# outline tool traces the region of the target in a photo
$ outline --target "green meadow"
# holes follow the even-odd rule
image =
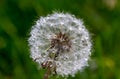
[[[27,41],[30,35],[29,35],[31,28],[35,23],[36,20],[42,16],[45,16],[54,12],[54,11],[59,12],[74,14],[76,17],[82,19],[84,22],[84,24],[89,31],[90,32],[93,46],[92,49],[91,60],[89,60],[89,66],[84,68],[84,70],[79,72],[75,74],[75,77],[70,76],[66,79],[120,79],[120,1],[118,0],[0,0],[0,79],[43,79],[44,74],[46,70],[42,69],[38,69],[38,64],[34,62],[33,61],[30,57],[30,49],[28,45],[28,41]],[[62,77],[56,78],[58,77],[54,76],[53,76],[49,78],[52,79],[65,79]]]

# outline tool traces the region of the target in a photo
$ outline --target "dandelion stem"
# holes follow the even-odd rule
[[[50,67],[48,67],[43,79],[48,79],[51,71],[50,72]]]

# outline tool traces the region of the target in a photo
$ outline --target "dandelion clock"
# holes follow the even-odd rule
[[[91,48],[92,46],[90,36],[88,31],[84,25],[83,26],[83,21],[80,19],[78,19],[73,15],[66,13],[54,13],[45,17],[41,17],[37,20],[35,25],[33,26],[32,27],[30,34],[30,36],[28,40],[30,48],[30,54],[32,59],[39,64],[40,68],[46,69],[46,73],[45,74],[44,79],[48,79],[49,75],[53,74],[56,75],[66,77],[69,75],[70,75],[74,76],[78,71],[82,71],[82,69],[86,66],[88,66],[88,61],[90,58],[91,52]]]

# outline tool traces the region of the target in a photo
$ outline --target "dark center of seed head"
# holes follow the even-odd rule
[[[55,37],[54,36],[51,40],[51,48],[52,48],[56,49],[58,53],[69,52],[71,47],[71,42],[69,36],[67,34],[60,32],[56,34]]]

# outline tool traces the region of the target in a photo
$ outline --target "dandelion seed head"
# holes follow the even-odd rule
[[[30,34],[31,35],[29,39],[28,40],[30,48],[31,54],[31,56],[33,59],[34,60],[40,64],[40,68],[41,66],[41,64],[49,66],[53,68],[54,67],[56,67],[56,71],[58,75],[66,76],[70,75],[74,76],[75,73],[79,71],[82,71],[85,66],[88,66],[88,61],[90,57],[91,53],[91,48],[92,46],[90,36],[88,31],[83,24],[83,21],[80,19],[78,19],[73,15],[66,13],[67,14],[61,13],[54,13],[45,17],[41,17],[32,28]],[[52,63],[52,64],[45,63],[49,61],[53,62]]]

